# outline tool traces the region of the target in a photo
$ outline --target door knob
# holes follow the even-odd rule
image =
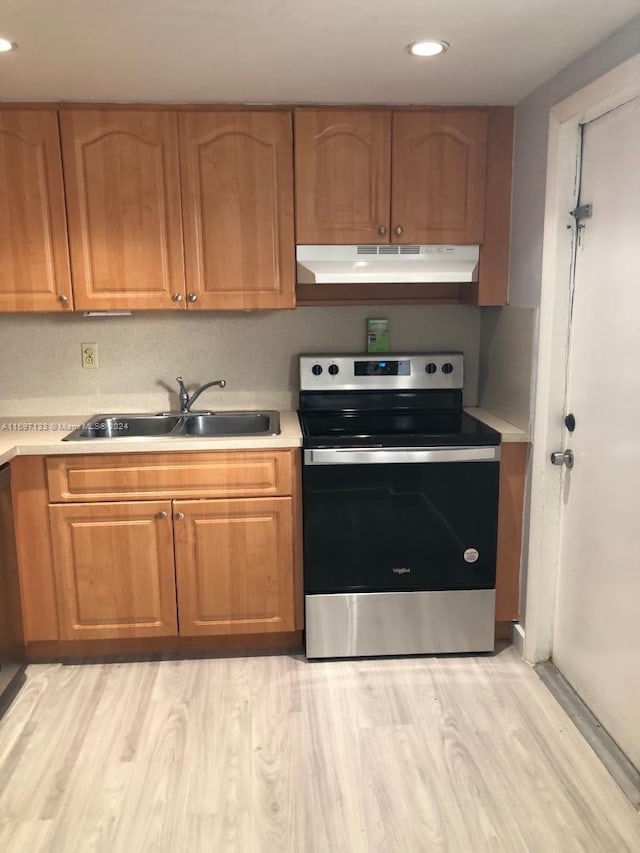
[[[564,465],[570,470],[574,465],[574,455],[572,449],[567,449],[564,451],[551,452],[551,461],[553,465],[560,466]]]

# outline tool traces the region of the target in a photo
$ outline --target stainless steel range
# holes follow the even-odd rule
[[[463,412],[463,353],[300,356],[300,413],[304,450],[303,483],[305,620],[307,658],[487,651],[494,648],[495,584],[500,434]]]

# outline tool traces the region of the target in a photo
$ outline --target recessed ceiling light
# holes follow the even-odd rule
[[[447,42],[438,40],[422,40],[411,43],[407,47],[407,49],[410,54],[421,57],[429,57],[436,56],[444,52],[448,49],[449,45]]]
[[[17,49],[17,44],[13,43],[5,38],[0,37],[0,52],[6,52]]]

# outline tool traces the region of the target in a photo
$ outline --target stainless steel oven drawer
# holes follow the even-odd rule
[[[467,590],[306,595],[305,600],[306,658],[322,658],[493,651],[494,645],[495,589],[490,589]]]

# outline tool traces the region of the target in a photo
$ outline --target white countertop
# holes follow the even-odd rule
[[[88,416],[71,416],[8,418],[0,419],[0,465],[19,455],[68,455],[113,452],[151,452],[227,450],[246,450],[266,448],[293,448],[302,446],[302,436],[296,411],[280,411],[280,434],[276,436],[206,437],[167,438],[157,437],[120,438],[107,441],[95,440],[64,442],[63,438],[79,425],[88,420]],[[503,442],[526,442],[530,439],[526,432],[478,407],[467,407],[466,412],[501,433]]]
[[[529,434],[525,431],[481,408],[477,407],[466,407],[465,412],[499,432],[501,435],[503,443],[515,443],[528,442],[530,439]]]
[[[302,446],[302,438],[297,413],[293,411],[280,411],[280,434],[275,436],[205,437],[186,437],[182,438],[146,437],[119,438],[111,440],[62,441],[64,437],[89,418],[85,416],[25,417],[0,418],[0,465],[19,455],[63,455],[117,452],[123,452],[236,450],[246,450],[268,448],[289,448]]]

